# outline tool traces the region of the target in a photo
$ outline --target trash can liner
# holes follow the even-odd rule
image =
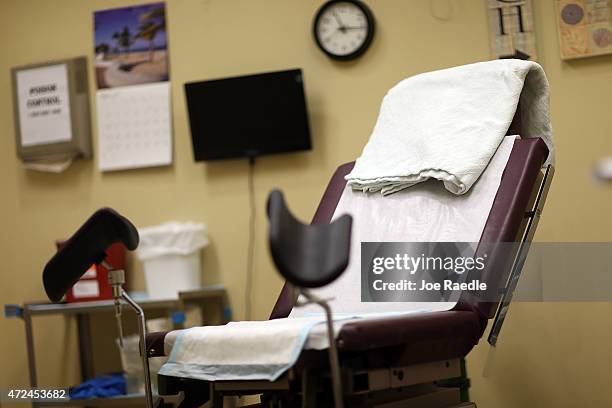
[[[140,242],[137,252],[138,260],[144,261],[167,255],[188,255],[207,246],[209,242],[205,225],[198,223],[187,223],[169,222],[157,226],[147,227],[139,229]]]

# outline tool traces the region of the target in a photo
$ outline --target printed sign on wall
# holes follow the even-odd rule
[[[22,146],[32,146],[52,143],[70,141],[72,137],[67,68],[65,64],[47,66],[21,70],[17,72],[17,99],[20,133]]]

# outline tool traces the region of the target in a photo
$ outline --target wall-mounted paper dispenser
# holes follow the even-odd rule
[[[88,88],[87,61],[86,56],[69,59],[12,68],[16,148],[18,156],[26,166],[34,169],[52,171],[63,171],[75,158],[91,158],[91,126]]]

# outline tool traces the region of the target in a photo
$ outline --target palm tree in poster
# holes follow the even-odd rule
[[[129,53],[129,49],[133,42],[132,35],[129,29],[126,25],[120,32],[115,32],[113,35],[113,39],[115,39],[117,46],[124,49],[126,54]]]
[[[141,22],[159,19],[161,23],[165,25],[165,8],[166,7],[162,6],[161,7],[157,7],[146,12],[140,15],[139,18]]]
[[[154,58],[154,49],[155,51],[154,42],[157,32],[164,31],[166,27],[165,20],[165,8],[162,6],[153,9],[140,15],[139,19],[142,24],[139,28],[139,33],[134,37],[149,41],[149,62],[153,62]]]
[[[139,27],[139,31],[135,38],[140,38],[149,41],[149,62],[153,62],[155,49],[154,42],[157,33],[165,28],[163,23],[156,23],[152,21],[148,21],[143,24]]]

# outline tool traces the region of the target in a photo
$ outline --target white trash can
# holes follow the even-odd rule
[[[177,298],[180,291],[196,289],[201,287],[201,273],[200,250],[208,245],[205,225],[193,223],[180,223],[173,222],[151,227],[139,229],[140,241],[137,253],[139,259],[143,261],[146,286],[149,297],[158,299]]]

